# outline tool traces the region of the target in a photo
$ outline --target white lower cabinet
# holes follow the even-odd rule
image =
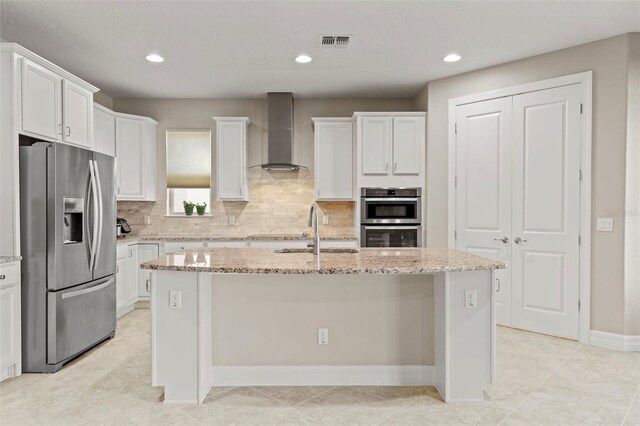
[[[138,273],[137,250],[136,245],[120,245],[117,249],[116,284],[117,318],[133,310],[135,303],[138,299]]]
[[[138,286],[138,300],[149,300],[150,295],[151,277],[151,270],[142,269],[138,266],[145,262],[155,259],[159,257],[159,248],[158,244],[137,244],[137,270],[138,276],[137,280]]]
[[[20,266],[19,262],[16,262],[0,265],[0,380],[21,375],[21,330],[20,307]]]

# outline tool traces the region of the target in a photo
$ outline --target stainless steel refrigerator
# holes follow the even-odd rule
[[[116,315],[116,243],[115,158],[84,149],[58,143],[36,142],[29,146],[21,146],[19,150],[20,170],[20,207],[22,270],[22,340],[23,372],[56,372],[67,362],[98,343],[115,335]]]

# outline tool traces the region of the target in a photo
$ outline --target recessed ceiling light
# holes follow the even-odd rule
[[[461,56],[457,54],[450,54],[446,56],[442,59],[446,62],[455,62],[460,60],[461,58]]]
[[[306,55],[300,55],[295,58],[295,60],[296,62],[301,63],[308,63],[312,61],[312,59],[310,56]]]
[[[159,55],[155,54],[150,54],[146,56],[146,59],[151,62],[159,63],[164,61],[164,58]]]

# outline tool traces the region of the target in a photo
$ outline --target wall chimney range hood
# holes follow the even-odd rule
[[[293,163],[293,95],[289,92],[272,92],[267,94],[268,118],[268,162],[260,166],[265,170],[270,171],[297,171],[300,169],[308,170],[308,168]]]

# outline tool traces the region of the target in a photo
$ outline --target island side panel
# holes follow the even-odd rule
[[[493,381],[495,354],[495,319],[493,303],[493,272],[489,270],[434,274],[434,309],[435,331],[434,352],[435,380],[437,388],[446,402],[483,401],[483,386]],[[476,290],[476,307],[465,307],[465,290]]]
[[[154,372],[155,384],[164,386],[164,403],[199,403],[198,392],[198,358],[198,273],[191,272],[154,271],[152,275],[153,288],[151,293],[152,323],[152,347],[154,362]],[[180,291],[180,307],[171,307],[170,291]]]

